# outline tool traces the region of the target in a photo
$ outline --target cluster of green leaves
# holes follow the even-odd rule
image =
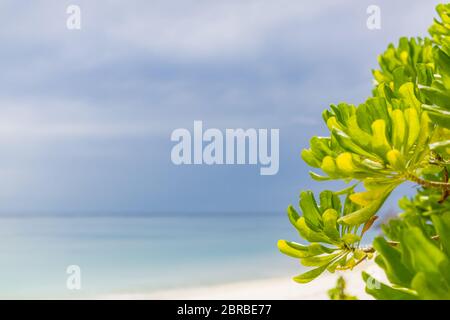
[[[407,210],[399,219],[392,220],[382,228],[389,240],[379,236],[374,240],[373,245],[377,252],[376,262],[385,272],[390,284],[383,284],[378,288],[366,287],[367,292],[379,299],[423,299],[450,299],[450,211],[438,213],[430,211],[426,212],[428,216],[422,216],[423,212],[410,205],[424,206],[424,201],[416,198],[414,202],[409,204]],[[368,275],[363,273],[364,278],[367,279]]]
[[[311,148],[302,151],[302,157],[310,166],[320,168],[327,176],[311,173],[312,177],[317,180],[342,179],[347,181],[356,180],[362,181],[367,191],[351,195],[352,201],[364,207],[362,209],[345,216],[340,221],[346,224],[353,225],[362,224],[374,215],[394,188],[415,174],[415,170],[421,167],[421,163],[426,160],[429,153],[428,143],[431,135],[430,121],[426,111],[421,110],[419,101],[415,96],[412,83],[405,83],[399,89],[400,98],[373,97],[357,107],[343,103],[336,106],[332,105],[330,110],[326,110],[323,115],[331,134],[330,137],[312,137],[311,142]]]
[[[357,300],[357,298],[348,294],[345,292],[346,284],[345,279],[341,276],[337,279],[336,286],[328,291],[328,294],[331,300]]]
[[[283,253],[299,259],[303,265],[315,268],[294,278],[297,282],[304,283],[312,280],[326,270],[333,272],[338,269],[350,269],[376,252],[375,262],[385,271],[390,284],[383,284],[376,288],[365,288],[374,297],[384,299],[409,299],[450,298],[450,204],[448,176],[450,160],[450,4],[437,6],[437,11],[440,17],[429,30],[432,38],[401,38],[397,46],[390,44],[385,52],[378,58],[380,69],[373,71],[375,85],[371,97],[358,106],[341,103],[324,111],[323,118],[330,132],[329,137],[312,137],[309,148],[302,151],[302,159],[312,167],[320,169],[323,173],[311,172],[311,178],[320,181],[335,179],[360,182],[365,190],[354,192],[354,186],[338,193],[325,191],[320,194],[320,206],[316,202],[311,191],[302,192],[300,199],[301,216],[291,205],[288,210],[289,219],[304,240],[311,244],[306,245],[280,240],[278,246]],[[375,239],[371,250],[358,247],[361,238],[373,222],[382,205],[393,190],[399,185],[408,180],[418,184],[422,187],[415,198],[401,200],[400,205],[404,212],[383,227],[387,239],[380,237]],[[339,196],[345,196],[345,202],[342,207]],[[364,273],[364,280],[370,276]]]
[[[360,206],[354,203],[347,197],[343,205],[338,195],[330,191],[323,191],[320,195],[320,204],[318,205],[312,191],[301,192],[299,204],[304,216],[300,216],[293,206],[289,206],[288,210],[288,214],[291,224],[295,227],[302,238],[311,243],[308,245],[302,245],[298,243],[282,240],[278,240],[278,247],[280,251],[289,256],[299,259],[302,264],[309,267],[315,268],[294,278],[295,282],[306,283],[312,280],[326,270],[330,272],[352,268],[366,258],[371,257],[371,253],[367,253],[358,248],[361,237],[368,228],[363,228],[360,234],[355,233],[357,228],[347,225],[338,224],[338,221],[350,213],[361,208]]]

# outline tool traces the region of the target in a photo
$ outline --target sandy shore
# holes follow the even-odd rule
[[[343,275],[347,283],[347,292],[358,297],[360,299],[372,299],[372,297],[366,294],[364,290],[365,286],[361,276],[361,271],[366,270],[380,280],[384,281],[383,274],[373,262],[369,262],[360,267],[356,268],[352,271],[338,272],[334,274],[324,274],[310,283],[306,284],[297,284],[288,277],[240,282],[192,288],[183,288],[159,291],[148,293],[115,294],[100,298],[105,299],[178,299],[184,300],[195,299],[210,299],[214,300],[223,299],[234,299],[238,300],[245,299],[255,299],[259,300],[270,299],[279,300],[304,299],[308,300],[315,299],[328,299],[327,291],[334,286],[339,275]]]

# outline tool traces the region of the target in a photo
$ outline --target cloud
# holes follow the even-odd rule
[[[0,100],[0,144],[30,143],[52,141],[62,141],[70,139],[129,138],[150,135],[162,134],[163,128],[159,122],[146,119],[137,120],[129,114],[127,110],[113,107],[106,109],[100,109],[93,106],[75,102],[48,100],[36,102],[25,99],[21,100]]]
[[[208,1],[189,0],[185,1],[129,1],[125,4],[121,1],[76,1],[81,8],[83,29],[79,36],[85,39],[97,40],[87,44],[96,45],[110,44],[118,50],[115,54],[121,54],[130,49],[137,50],[141,48],[161,54],[203,57],[210,55],[222,55],[228,53],[241,53],[264,44],[267,37],[280,25],[284,25],[296,20],[311,20],[318,14],[333,7],[345,5],[349,1],[343,1],[338,5],[330,1],[320,0],[313,3],[309,2],[285,0],[269,1],[248,0]],[[45,43],[56,40],[67,49],[72,48],[76,53],[84,50],[70,45],[77,38],[66,29],[65,20],[66,16],[65,9],[71,3],[62,1],[57,2],[35,1],[25,7],[17,5],[14,1],[3,1],[2,8],[4,25],[15,25],[13,33],[4,27],[0,34],[8,39],[26,39],[33,35]],[[101,57],[105,53],[99,52]]]
[[[175,9],[169,2],[151,2],[138,9],[134,8],[130,10],[117,10],[117,6],[110,7],[108,11],[117,23],[112,23],[104,32],[111,38],[129,44],[135,48],[142,48],[150,52],[180,57],[197,58],[207,58],[212,56],[243,55],[256,51],[264,45],[267,38],[279,25],[283,25],[292,21],[310,19],[320,11],[325,1],[317,1],[313,4],[306,5],[300,1],[281,0],[277,1],[261,1],[253,0],[245,1],[233,0],[212,2],[200,1],[184,1],[178,4]],[[120,11],[121,19],[116,16]]]
[[[2,49],[0,53],[0,147],[4,155],[0,160],[0,178],[16,181],[16,187],[5,185],[0,194],[8,194],[9,200],[0,201],[0,208],[17,209],[22,203],[37,210],[72,204],[74,209],[126,209],[128,205],[140,209],[173,211],[215,209],[219,202],[221,210],[264,210],[281,208],[301,188],[312,186],[297,154],[312,135],[324,133],[320,112],[330,104],[344,101],[356,104],[364,101],[371,91],[371,68],[376,67],[376,56],[392,41],[403,35],[424,35],[432,20],[435,1],[378,1],[382,11],[382,30],[374,32],[366,28],[366,9],[371,0],[317,1],[278,0],[176,1],[92,1],[88,0],[66,1],[37,0],[21,3],[11,0],[0,1],[0,12]],[[176,128],[191,128],[194,120],[203,120],[206,127],[225,128],[279,128],[282,140],[280,174],[269,183],[253,176],[253,172],[226,168],[173,168],[169,160],[170,134]],[[66,30],[66,6],[77,3],[82,8],[82,31]],[[173,201],[175,192],[182,201]],[[224,195],[233,201],[223,201]]]

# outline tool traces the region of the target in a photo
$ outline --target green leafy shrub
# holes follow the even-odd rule
[[[341,276],[337,279],[336,286],[328,291],[328,296],[329,296],[331,300],[357,300],[357,298],[348,294],[345,292],[346,284],[345,279]]]
[[[311,177],[316,181],[341,180],[355,183],[348,188],[339,192],[323,191],[317,199],[311,191],[301,192],[299,205],[301,214],[291,205],[288,209],[289,220],[308,245],[282,240],[277,243],[280,251],[299,260],[303,265],[313,268],[293,279],[300,283],[310,282],[324,272],[350,269],[367,259],[373,259],[383,269],[389,282],[375,287],[368,285],[365,290],[377,299],[450,299],[450,209],[448,173],[450,164],[450,4],[442,5],[437,6],[438,17],[429,30],[431,38],[401,38],[397,46],[390,44],[385,52],[378,57],[379,69],[373,71],[375,85],[371,97],[358,106],[342,103],[333,106],[323,112],[323,119],[329,131],[329,137],[312,137],[309,149],[302,150],[301,156],[306,163],[320,172],[310,172]],[[384,236],[375,238],[371,247],[361,247],[360,242],[365,233],[373,224],[381,207],[394,189],[408,180],[420,186],[417,195],[411,199],[404,198],[399,202],[403,212],[383,225]],[[370,275],[363,272],[363,279],[368,283]],[[362,191],[354,191],[362,187]]]

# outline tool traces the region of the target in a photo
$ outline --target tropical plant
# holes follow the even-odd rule
[[[336,286],[328,291],[328,296],[329,296],[331,300],[357,300],[357,298],[348,294],[345,292],[346,284],[345,279],[341,276],[337,279]]]
[[[310,148],[303,150],[301,156],[307,164],[323,173],[310,172],[311,177],[316,181],[339,180],[354,184],[344,190],[336,192],[327,190],[320,193],[317,201],[312,191],[301,192],[299,205],[301,214],[291,205],[288,209],[288,218],[300,235],[308,244],[304,245],[284,240],[278,241],[278,247],[281,252],[298,259],[303,265],[313,268],[293,279],[300,283],[310,282],[324,272],[351,269],[365,260],[374,258],[375,262],[385,273],[389,283],[383,283],[378,286],[366,286],[366,292],[378,299],[450,299],[450,184],[447,177],[450,167],[450,3],[436,6],[439,17],[429,29],[430,38],[401,38],[397,46],[390,44],[385,52],[378,57],[379,69],[373,71],[375,85],[371,96],[363,103],[357,106],[344,103],[332,106],[323,112],[323,119],[329,130],[329,137],[313,137],[310,141]],[[419,186],[416,196],[411,199],[403,198],[399,203],[403,212],[383,225],[384,236],[375,237],[372,246],[364,247],[359,244],[367,230],[371,228],[383,204],[395,188],[408,181]],[[371,276],[363,271],[362,275],[367,284]]]

